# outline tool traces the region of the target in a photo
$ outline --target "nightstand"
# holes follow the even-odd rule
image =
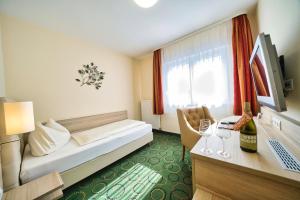
[[[54,172],[52,173],[36,179],[25,184],[17,187],[4,193],[2,200],[30,200],[34,199],[45,200],[55,200],[61,198],[63,195],[62,189],[63,185],[63,182],[58,172]]]

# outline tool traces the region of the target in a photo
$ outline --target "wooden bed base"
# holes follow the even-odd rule
[[[113,151],[86,162],[73,168],[66,171],[60,173],[62,178],[64,182],[64,188],[66,188],[109,165],[127,155],[141,147],[153,140],[153,133],[151,132],[147,134],[147,135],[119,148]],[[59,120],[58,122],[68,129],[71,134],[101,126],[118,121],[128,119],[127,111],[120,111],[90,116],[76,118],[64,120]]]

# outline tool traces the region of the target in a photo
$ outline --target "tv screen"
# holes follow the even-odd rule
[[[265,105],[277,111],[281,112],[286,110],[286,107],[283,90],[283,79],[278,57],[275,45],[272,44],[271,40],[270,35],[266,35],[263,33],[259,34],[257,39],[251,56],[250,63],[252,75],[256,90],[257,98],[260,104]]]
[[[260,96],[270,97],[270,93],[269,89],[270,85],[268,83],[267,79],[266,70],[265,72],[266,67],[263,63],[262,60],[262,56],[261,51],[259,46],[254,57],[254,62],[251,63],[252,72],[254,81],[255,83],[257,95]]]

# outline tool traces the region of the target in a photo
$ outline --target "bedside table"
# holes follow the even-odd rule
[[[61,198],[63,195],[62,189],[63,185],[63,182],[58,172],[54,172],[52,173],[36,179],[25,184],[17,187],[8,191],[3,194],[3,196],[2,200],[30,200],[34,199],[45,200],[55,200]]]

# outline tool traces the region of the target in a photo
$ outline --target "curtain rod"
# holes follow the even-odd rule
[[[215,22],[211,24],[205,26],[192,32],[178,38],[161,46],[161,47],[154,49],[151,53],[159,49],[165,48],[183,40],[191,37],[197,34],[212,28],[220,24],[232,19],[233,18],[243,14],[247,14],[247,12],[239,12],[239,13],[234,15],[231,17],[226,18]]]

